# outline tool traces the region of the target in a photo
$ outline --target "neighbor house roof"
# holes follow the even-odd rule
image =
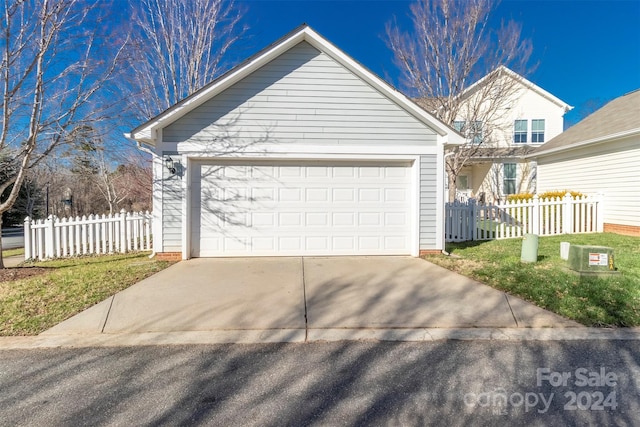
[[[640,133],[640,88],[613,100],[575,125],[536,149],[531,157],[539,157],[553,154],[558,152],[577,148],[587,145],[600,143]]]
[[[565,113],[574,108],[573,107],[537,85],[505,66],[502,65],[497,68],[471,85],[462,92],[460,96],[464,98],[472,94],[486,82],[497,74],[498,76],[505,75],[517,81],[527,88],[533,91],[548,100],[563,108]]]
[[[464,144],[464,138],[444,123],[435,117],[342,51],[308,26],[304,24],[215,80],[147,122],[137,127],[125,136],[142,144],[155,145],[158,130],[170,124],[244,78],[290,49],[304,41],[326,54],[398,105],[410,114],[442,136],[448,135],[447,143],[456,144]]]
[[[472,84],[465,89],[457,96],[453,99],[459,100],[463,100],[471,96],[491,79],[504,75],[509,77],[518,82],[524,87],[531,90],[546,99],[562,108],[565,113],[575,108],[560,99],[505,66],[500,66]],[[446,98],[441,99],[435,98],[413,98],[416,103],[429,112],[433,112],[445,107],[441,104],[446,104]]]

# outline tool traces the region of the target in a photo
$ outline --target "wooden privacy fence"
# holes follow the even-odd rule
[[[33,220],[28,217],[24,220],[25,259],[41,259],[93,254],[123,253],[136,250],[151,250],[151,221],[152,215],[148,212],[128,213],[124,210],[117,214],[111,215],[94,215],[72,218],[59,218],[51,215],[48,219]]]
[[[568,192],[564,197],[541,199],[535,194],[531,200],[512,201],[501,204],[478,204],[473,198],[466,202],[445,203],[445,242],[456,242],[476,240],[487,240],[520,237],[526,234],[536,234],[542,236],[565,234],[599,232],[603,231],[602,196],[581,196],[574,198]]]

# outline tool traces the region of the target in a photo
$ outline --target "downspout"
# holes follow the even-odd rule
[[[443,167],[445,174],[445,179],[447,183],[447,187],[448,185],[448,175],[446,171],[446,161],[447,157],[448,157],[455,154],[455,152],[450,152],[443,155]],[[446,200],[446,196],[445,194],[445,198]]]
[[[447,187],[448,185],[448,176],[446,170],[446,159],[447,157],[455,154],[454,152],[450,152],[443,155],[443,167],[445,174],[445,180],[447,183]],[[445,199],[443,202],[443,207],[445,210],[445,214],[446,212],[446,207],[448,190],[445,195]],[[449,254],[445,249],[442,249],[442,253],[447,256],[451,256],[450,252]],[[447,215],[443,214],[443,218],[444,218],[446,222],[446,216]]]

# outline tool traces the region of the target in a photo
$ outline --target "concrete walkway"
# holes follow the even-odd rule
[[[6,268],[11,268],[16,267],[20,264],[25,261],[24,256],[25,255],[18,255],[16,256],[12,256],[4,258],[3,261]]]
[[[13,345],[20,347],[169,344],[240,342],[293,342],[376,339],[417,341],[446,339],[565,339],[569,337],[604,336],[603,330],[587,328],[514,297],[422,260],[409,257],[291,257],[287,258],[236,258],[194,259],[176,264],[44,332],[39,336],[0,339],[0,348]],[[617,331],[619,339],[636,339],[640,334],[639,330]]]

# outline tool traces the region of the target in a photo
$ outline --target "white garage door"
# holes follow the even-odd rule
[[[192,170],[192,228],[191,243],[193,256],[346,255],[411,254],[412,207],[412,181],[411,166],[406,163],[361,163],[357,164],[293,163],[265,163],[216,165],[195,163]]]

